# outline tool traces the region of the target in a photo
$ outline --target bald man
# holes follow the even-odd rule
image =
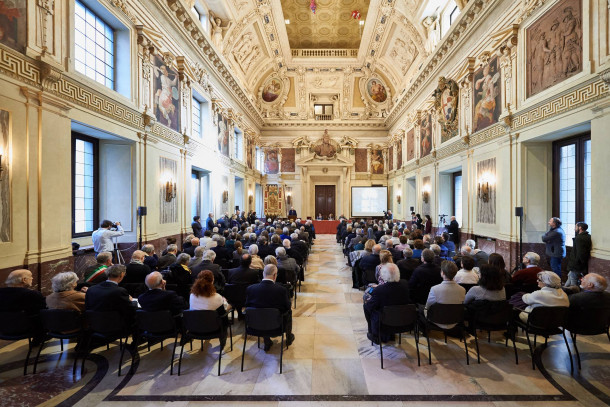
[[[40,310],[46,308],[45,300],[41,293],[32,289],[33,277],[31,272],[26,269],[19,269],[11,272],[5,282],[6,287],[0,288],[0,311],[6,311],[11,312],[24,311],[29,315],[33,316],[38,314]]]
[[[138,302],[144,311],[151,312],[169,310],[173,316],[180,315],[185,308],[185,306],[183,298],[177,295],[176,292],[169,290],[165,290],[166,283],[160,272],[153,272],[146,276],[145,283],[148,289],[149,290],[138,297]]]

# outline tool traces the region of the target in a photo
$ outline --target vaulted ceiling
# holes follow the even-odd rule
[[[282,8],[289,42],[291,49],[359,49],[363,28],[360,22],[364,23],[366,19],[370,0],[316,0],[316,10],[315,15],[310,9],[310,0],[281,0]],[[354,11],[360,12],[360,18],[356,19],[351,16]]]

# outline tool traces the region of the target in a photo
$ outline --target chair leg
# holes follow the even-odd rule
[[[161,340],[161,348],[160,346],[161,352],[164,348],[164,342],[165,341]]]
[[[565,334],[565,330],[563,329],[562,328],[562,333],[564,341],[566,345],[567,350],[569,355],[570,360],[571,374],[573,374],[574,370],[574,368],[572,356],[570,348]]]
[[[120,339],[121,352],[120,361],[119,359],[118,375],[120,378],[121,374],[121,368],[124,355],[124,353],[126,346],[122,346],[122,339]],[[125,344],[127,343],[127,339],[126,338]]]
[[[36,356],[35,359],[34,365],[33,374],[36,374],[38,361],[41,353],[46,341],[46,337],[45,337],[42,342],[39,348]]]
[[[469,356],[467,344],[465,332],[463,327],[461,327],[461,335],[464,343],[465,351],[466,355],[467,365],[469,365]],[[475,335],[476,337],[476,333],[475,331]]]
[[[260,335],[257,339],[257,346],[259,350],[260,348]]]
[[[488,331],[488,343],[489,343],[491,342],[490,338],[491,340],[491,331]]]
[[[518,366],[518,354],[516,346],[516,335],[515,330],[513,330],[509,327],[511,338],[512,339],[515,356],[516,363]],[[508,342],[508,337],[507,340]]]
[[[88,335],[87,341],[84,349],[84,353],[83,358],[81,364],[81,376],[83,376],[85,362],[87,358],[90,351],[89,350],[89,349],[91,345],[92,336],[90,335]]]
[[[401,345],[401,333],[399,333],[399,345]]]
[[[428,329],[424,327],[424,333],[426,337],[428,349],[429,357],[429,365],[431,365],[431,351],[429,337],[429,333]]]
[[[170,363],[170,375],[173,375],[173,366],[175,354],[176,347],[177,345],[178,335],[176,335],[172,352]]]
[[[201,340],[201,344],[200,351],[203,351],[203,340]]]
[[[283,352],[284,338],[284,334],[282,331],[281,339],[280,358],[280,374],[282,374],[283,368]],[[283,332],[283,329],[282,330]]]
[[[537,335],[534,335],[534,348],[538,347],[537,346]]]
[[[27,368],[29,363],[29,359],[33,346],[32,348],[32,343],[31,338],[28,338],[28,353],[27,353],[25,362],[24,367],[24,376],[27,375]]]
[[[232,334],[232,328],[230,324],[229,327],[230,343],[230,347],[231,351],[233,351],[233,347]]]
[[[447,334],[448,333],[444,332],[444,340],[447,345]]]
[[[578,348],[577,347],[576,334],[572,333],[572,340],[577,358],[578,364],[578,369],[581,370],[581,361]]]
[[[221,365],[222,349],[222,345],[219,345],[219,350],[218,367],[218,376],[220,376],[221,369]]]
[[[378,336],[378,340],[380,351],[381,369],[383,369],[383,352],[381,334],[381,322],[379,325]]]
[[[61,352],[65,351],[64,350],[63,338],[62,340],[60,337],[60,344]]]
[[[477,353],[477,361],[479,365],[480,363],[480,352],[478,342],[478,336],[476,330],[477,329],[475,329],[473,334],[475,342],[475,345]]]
[[[534,371],[535,369],[534,352],[534,348],[532,348],[532,345],[530,339],[529,334],[526,330],[526,335],[530,352],[531,357],[532,361],[532,367]]]
[[[179,358],[178,375],[179,377],[181,373],[181,363],[182,361],[184,348],[185,344],[183,342],[181,345],[181,349]]]
[[[241,369],[242,373],[243,372],[244,364],[244,360],[246,345],[247,338],[247,334],[245,332],[244,334],[244,342],[242,354]]]

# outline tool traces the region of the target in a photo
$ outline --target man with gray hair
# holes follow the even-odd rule
[[[130,327],[133,323],[135,316],[136,307],[126,289],[119,286],[125,275],[126,267],[119,264],[113,265],[106,270],[107,277],[106,281],[89,288],[86,293],[85,302],[85,306],[86,310],[101,312],[118,312],[126,326]]]
[[[370,294],[370,298],[363,306],[365,316],[368,326],[367,338],[374,343],[379,344],[379,334],[378,330],[380,314],[385,306],[400,305],[410,304],[409,288],[406,280],[400,280],[400,272],[398,266],[392,263],[387,263],[380,267],[380,278],[386,282],[374,288]],[[383,342],[387,342],[391,337],[384,335],[380,338]]]
[[[531,252],[526,252],[522,260],[524,268],[515,272],[512,277],[512,283],[519,286],[528,285],[536,285],[539,272],[543,271],[538,265],[540,257],[537,253]]]
[[[379,254],[381,250],[381,245],[377,244],[372,247],[372,253],[364,256],[360,260],[359,266],[362,271],[362,281],[359,282],[365,284],[369,283],[373,283],[372,278],[368,280],[364,276],[374,276],[376,268],[380,263],[380,258]]]
[[[185,308],[184,299],[176,294],[176,292],[165,289],[166,283],[160,272],[151,272],[146,278],[145,283],[148,289],[149,290],[138,297],[138,302],[144,311],[153,312],[168,310],[175,316],[181,314]]]
[[[163,256],[159,259],[158,266],[158,270],[160,271],[164,270],[176,262],[178,249],[176,244],[171,244],[167,246],[167,254]]]
[[[143,263],[146,253],[140,250],[136,250],[132,255],[131,260],[129,264],[126,268],[126,274],[122,284],[134,283],[143,283],[147,275],[150,274],[151,270],[148,266]]]
[[[299,271],[299,267],[295,259],[288,256],[284,247],[278,247],[275,251],[278,264],[278,268],[285,272],[286,282],[294,284],[296,283]]]
[[[192,280],[191,275],[191,271],[188,267],[191,257],[186,253],[181,253],[177,258],[175,263],[170,266],[170,273],[166,275],[166,279],[172,284],[176,284],[184,286],[191,284]]]
[[[443,279],[440,274],[440,266],[434,263],[434,252],[429,249],[424,249],[421,256],[422,264],[415,269],[409,281],[410,297],[418,304],[425,304],[430,290],[433,286],[441,283]]]
[[[198,276],[201,271],[206,270],[211,271],[214,275],[214,286],[217,292],[222,292],[224,288],[226,283],[226,279],[221,269],[220,265],[214,263],[216,255],[212,250],[206,250],[203,254],[201,263],[191,268],[191,281],[194,283]]]
[[[147,265],[152,270],[156,270],[158,265],[158,261],[159,259],[152,244],[146,244],[142,246],[141,250],[146,253],[143,263]]]
[[[399,269],[400,273],[400,278],[408,281],[412,275],[414,270],[418,267],[421,263],[420,259],[416,259],[412,257],[413,255],[413,250],[407,246],[402,252],[404,258],[396,263]]]
[[[192,268],[200,264],[203,260],[203,253],[207,250],[202,246],[197,246],[194,251],[194,255],[191,259],[188,265],[188,266],[192,271]]]
[[[606,291],[608,284],[606,279],[602,276],[596,273],[589,273],[581,279],[580,287],[582,292],[569,296],[570,308],[570,321],[577,326],[578,321],[584,317],[588,313],[596,313],[610,308],[610,293]]]
[[[40,292],[32,289],[33,277],[31,272],[26,269],[19,269],[11,272],[5,282],[6,287],[0,288],[0,311],[5,312],[10,312],[25,311],[28,315],[33,316],[38,315],[39,311],[46,308],[45,299]]]
[[[283,323],[286,336],[286,345],[290,346],[296,337],[292,333],[292,321],[291,302],[289,296],[288,290],[280,284],[274,284],[277,277],[277,267],[272,264],[267,264],[263,270],[263,279],[260,283],[251,285],[246,289],[246,307],[261,308],[274,308],[278,310],[283,317]],[[265,352],[269,351],[274,342],[268,337],[264,337],[264,348]]]
[[[289,239],[284,239],[282,242],[284,248],[287,256],[294,259],[297,264],[297,265],[301,266],[303,264],[304,260],[303,256],[299,253],[299,251],[292,248],[291,240]]]

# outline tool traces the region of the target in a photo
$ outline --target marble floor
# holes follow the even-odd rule
[[[431,337],[432,365],[428,365],[425,338],[420,345],[421,366],[418,366],[414,337],[405,333],[399,346],[396,341],[384,346],[384,370],[380,368],[378,346],[373,347],[366,337],[366,323],[362,309],[362,292],[351,288],[351,271],[332,235],[322,235],[315,241],[303,285],[293,312],[293,331],[297,340],[284,352],[283,373],[279,374],[279,345],[278,340],[268,353],[257,347],[256,338],[247,340],[244,372],[240,371],[243,342],[243,322],[236,322],[233,328],[233,351],[227,346],[222,358],[221,375],[217,375],[219,342],[214,340],[185,347],[181,376],[170,375],[169,368],[172,346],[153,346],[150,352],[142,345],[135,359],[135,372],[128,375],[129,359],[123,365],[123,376],[117,376],[119,354],[118,346],[97,349],[86,362],[85,373],[71,376],[72,353],[60,352],[58,342],[53,342],[45,350],[36,375],[22,376],[22,367],[27,348],[26,342],[9,343],[0,341],[0,399],[3,406],[65,405],[90,406],[235,406],[415,406],[595,406],[610,405],[610,344],[606,336],[578,339],[584,368],[571,377],[565,345],[561,337],[552,337],[546,350],[539,349],[536,355],[537,369],[533,371],[524,336],[518,336],[519,365],[515,364],[513,348],[505,346],[501,333],[492,334],[491,343],[487,343],[486,334],[480,334],[481,364],[477,364],[473,337],[468,338],[470,365],[466,364],[463,343],[450,337],[447,344],[439,333]]]

